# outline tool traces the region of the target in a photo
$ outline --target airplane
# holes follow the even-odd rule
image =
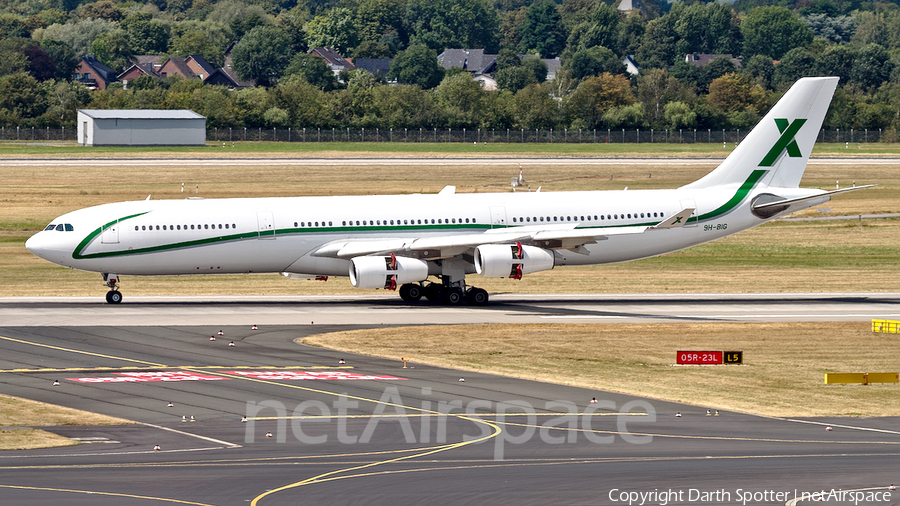
[[[417,302],[421,297],[451,305],[466,303],[478,306],[488,304],[488,291],[466,284],[466,275],[515,278],[568,265],[586,265],[628,261],[665,254],[731,235],[791,213],[827,202],[834,195],[875,185],[860,186],[830,191],[798,187],[838,82],[836,76],[799,79],[720,165],[701,179],[676,189],[604,191],[522,192],[458,194],[451,185],[436,194],[215,199],[147,200],[104,204],[64,214],[27,240],[26,248],[35,255],[58,265],[102,274],[110,305],[123,301],[118,284],[122,275],[144,276],[237,273],[279,273],[300,280],[348,275],[354,288],[397,290],[404,301]]]

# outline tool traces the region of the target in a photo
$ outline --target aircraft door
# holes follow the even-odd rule
[[[271,211],[257,211],[258,225],[258,238],[262,240],[264,239],[268,240],[275,239],[275,232],[273,214]]]
[[[691,208],[695,209],[688,221],[684,226],[687,227],[697,227],[699,223],[695,220],[691,222],[691,218],[696,218],[698,215],[697,207],[695,201],[692,199],[681,199],[680,204],[682,209]]]
[[[505,207],[499,206],[490,207],[491,220],[491,224],[492,228],[503,228],[507,226],[507,219],[506,214]]]
[[[107,226],[101,233],[101,244],[119,244],[118,221],[117,219],[116,221]]]

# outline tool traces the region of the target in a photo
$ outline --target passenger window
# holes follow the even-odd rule
[[[208,224],[204,224],[204,229],[208,229],[209,228]]]
[[[156,229],[157,231],[160,230],[160,226],[158,225],[156,225]]]
[[[135,226],[135,231],[138,231],[139,229],[139,227],[137,226]]]
[[[167,226],[165,225],[163,225],[162,228],[163,230],[167,230]]]

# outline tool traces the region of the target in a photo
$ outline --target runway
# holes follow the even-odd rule
[[[425,305],[413,309],[382,297],[275,300],[202,298],[198,300],[129,298],[120,306],[108,306],[100,299],[0,299],[0,384],[4,393],[135,420],[139,425],[51,428],[54,432],[86,441],[76,447],[0,453],[0,503],[113,505],[170,503],[222,505],[259,504],[630,504],[640,504],[688,504],[784,504],[802,493],[876,488],[880,498],[857,504],[895,504],[897,495],[885,498],[888,484],[899,481],[900,441],[897,419],[785,420],[722,411],[713,417],[716,406],[694,406],[422,365],[353,355],[300,345],[296,340],[312,333],[441,319],[465,323],[512,317],[516,321],[559,321],[548,317],[574,317],[573,321],[602,321],[606,315],[656,321],[772,318],[795,319],[833,317],[851,319],[900,313],[900,294],[867,294],[555,296],[506,295],[486,310]],[[13,325],[13,317],[31,321]]]
[[[122,325],[249,325],[263,323],[273,325],[341,325],[349,323],[368,325],[411,325],[477,323],[617,322],[710,321],[865,321],[873,319],[900,319],[900,292],[887,293],[693,294],[491,294],[491,304],[485,307],[460,306],[450,307],[425,301],[410,306],[395,295],[313,296],[277,296],[131,297],[125,291],[125,303],[115,306],[107,305],[102,297],[51,297],[29,298],[0,297],[0,321],[9,326],[67,326],[73,324],[95,326]]]
[[[495,166],[539,165],[564,166],[580,165],[591,166],[629,166],[633,165],[672,166],[686,165],[697,166],[704,165],[715,166],[723,161],[724,157],[575,157],[558,156],[538,157],[464,155],[453,157],[357,157],[351,156],[338,158],[268,157],[240,157],[228,152],[226,159],[214,153],[201,153],[196,157],[134,158],[8,158],[0,159],[0,167],[52,167],[64,162],[68,166],[76,167],[119,166],[147,166],[154,167],[177,166],[245,166],[249,165],[284,166],[476,166],[484,165]],[[900,158],[892,157],[814,157],[809,160],[809,165],[900,165]]]

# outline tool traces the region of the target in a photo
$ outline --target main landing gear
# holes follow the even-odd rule
[[[448,305],[458,305],[465,303],[476,306],[482,306],[487,304],[489,299],[488,292],[480,288],[470,287],[464,289],[458,286],[450,286],[443,283],[431,282],[425,283],[410,283],[402,285],[399,289],[400,296],[404,301],[413,302],[420,300],[424,296],[428,301],[442,303]]]
[[[118,279],[117,274],[105,273],[103,275],[105,285],[111,289],[106,295],[106,301],[110,304],[117,304],[121,303],[123,297],[120,291],[119,292],[117,283]]]

